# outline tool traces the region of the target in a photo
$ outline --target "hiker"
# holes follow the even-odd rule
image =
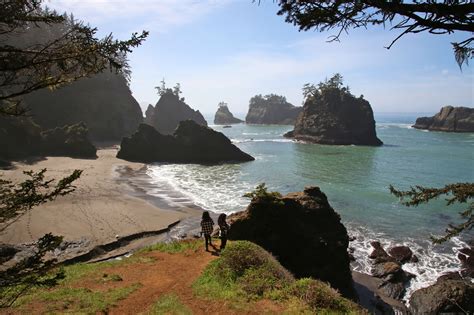
[[[227,241],[227,235],[230,227],[228,223],[226,221],[226,214],[223,213],[219,215],[218,220],[219,230],[219,234],[221,241],[220,250],[222,250],[225,248]]]
[[[208,245],[209,245],[213,246],[211,242],[211,235],[213,231],[214,222],[210,216],[208,211],[204,211],[202,215],[201,228],[202,228],[201,233],[204,234],[206,251],[210,251],[208,249]]]

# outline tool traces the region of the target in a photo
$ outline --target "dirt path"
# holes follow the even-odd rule
[[[103,290],[118,286],[122,287],[140,283],[141,287],[125,299],[120,301],[117,306],[111,309],[109,314],[134,314],[147,313],[155,302],[165,295],[171,294],[177,296],[182,304],[186,305],[194,314],[260,314],[274,311],[278,311],[278,307],[270,301],[263,301],[256,303],[252,310],[247,312],[230,308],[225,302],[202,299],[194,295],[192,287],[193,283],[200,275],[209,262],[217,257],[203,250],[196,250],[183,253],[173,254],[157,252],[151,252],[144,255],[141,262],[133,263],[105,269],[103,273],[119,275],[124,281],[116,282],[98,283],[92,279],[79,282],[77,286]]]

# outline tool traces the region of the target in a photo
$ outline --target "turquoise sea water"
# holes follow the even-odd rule
[[[382,147],[334,146],[300,143],[283,138],[284,133],[291,130],[292,126],[235,125],[231,128],[209,125],[214,129],[224,133],[240,148],[257,159],[253,162],[212,166],[190,165],[149,165],[147,173],[157,184],[166,185],[179,194],[179,198],[170,197],[170,202],[192,202],[207,210],[230,213],[243,209],[249,202],[243,195],[259,183],[265,182],[269,189],[284,193],[301,190],[307,185],[317,185],[326,193],[332,206],[337,210],[350,233],[358,238],[350,245],[355,247],[357,262],[353,265],[356,270],[368,272],[370,268],[366,255],[371,251],[369,241],[377,239],[387,246],[394,244],[408,244],[422,258],[419,264],[407,264],[404,268],[418,275],[408,292],[436,280],[435,276],[444,271],[457,269],[458,263],[452,251],[464,245],[462,241],[472,237],[471,233],[442,246],[432,246],[427,240],[430,235],[440,235],[449,222],[455,222],[458,218],[459,207],[445,207],[443,199],[417,208],[407,208],[388,192],[389,184],[404,190],[416,184],[437,187],[450,183],[474,181],[474,134],[460,134],[422,131],[411,128],[416,116],[410,115],[377,115],[377,136],[385,143]]]

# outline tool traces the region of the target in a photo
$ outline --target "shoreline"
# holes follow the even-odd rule
[[[33,208],[8,226],[0,234],[0,243],[16,246],[27,251],[31,244],[46,233],[64,236],[63,244],[52,255],[61,262],[77,259],[90,260],[84,258],[99,259],[115,255],[119,256],[142,247],[167,239],[171,228],[186,218],[197,216],[196,209],[167,207],[164,203],[157,204],[155,199],[133,190],[120,174],[120,170],[136,171],[144,167],[144,164],[125,161],[116,158],[117,146],[108,146],[97,150],[98,159],[75,159],[64,157],[50,157],[39,159],[32,163],[13,162],[13,169],[2,171],[2,177],[17,183],[25,179],[24,170],[32,170],[37,171],[47,167],[46,179],[59,179],[68,175],[75,169],[82,169],[84,174],[75,182],[76,190],[70,194],[59,197],[55,200]],[[22,258],[20,254],[14,260]]]

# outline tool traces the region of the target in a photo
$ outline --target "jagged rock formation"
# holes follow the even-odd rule
[[[340,217],[329,204],[326,195],[317,187],[307,187],[303,192],[291,193],[282,197],[267,198],[263,197],[253,198],[246,210],[230,216],[231,228],[229,232],[229,239],[240,240],[248,240],[261,246],[275,255],[280,263],[297,277],[311,277],[328,282],[345,296],[350,297],[354,296],[349,257],[347,251],[349,240],[346,228],[340,221]]]
[[[242,123],[243,121],[237,118],[235,118],[226,105],[220,105],[215,115],[214,122],[214,124],[221,125],[225,125]]]
[[[338,145],[363,145],[378,146],[383,144],[381,140],[377,138],[375,127],[375,122],[372,109],[368,101],[361,97],[357,98],[351,94],[347,90],[334,87],[330,87],[321,90],[317,93],[308,97],[305,102],[303,107],[303,111],[296,121],[294,130],[287,133],[285,136],[304,141],[315,143]]]
[[[65,156],[81,158],[96,158],[96,149],[93,144],[89,141],[87,128],[82,122],[74,125],[59,127],[44,131],[29,118],[21,117],[0,117],[0,159],[11,160],[15,160],[35,156]]]
[[[433,314],[433,315],[442,313],[457,314],[470,314],[474,313],[474,285],[470,280],[461,278],[461,276],[457,273],[452,273],[447,275],[439,277],[436,282],[436,283],[426,288],[419,289],[412,294],[409,301],[410,309],[413,314]]]
[[[261,95],[257,95],[251,98],[249,104],[249,109],[245,120],[247,124],[270,124],[293,125],[295,122],[302,109],[301,107],[296,107],[286,101],[286,97],[277,95],[271,94],[263,97]]]
[[[373,265],[371,270],[372,276],[383,279],[378,288],[383,294],[391,298],[398,299],[402,299],[405,293],[406,284],[409,282],[413,275],[407,272],[402,269],[402,264],[408,262],[416,262],[415,257],[412,252],[411,249],[405,246],[396,246],[389,249],[390,256],[378,241],[374,241],[370,243],[374,249],[369,256],[372,260]]]
[[[147,110],[146,113],[145,123],[155,128],[159,133],[167,135],[173,133],[181,121],[188,120],[194,120],[198,125],[207,126],[207,122],[199,111],[194,110],[177,96],[171,92],[165,92],[160,98],[154,108],[150,105]]]
[[[43,89],[25,96],[25,103],[31,110],[34,121],[44,129],[49,129],[84,122],[88,129],[91,139],[98,140],[118,140],[133,133],[142,121],[143,117],[139,104],[133,97],[124,77],[112,71],[107,71],[89,78],[81,79],[56,90]]]
[[[413,128],[420,129],[425,129],[435,131],[460,132],[474,132],[474,108],[446,106],[441,108],[440,112],[435,115],[431,117],[423,117],[417,118],[415,125],[413,125]]]
[[[123,139],[117,157],[125,160],[143,162],[147,163],[152,162],[195,163],[210,164],[224,162],[241,162],[254,160],[254,158],[243,152],[238,148],[223,134],[212,129],[198,124],[193,119],[180,122],[173,135],[163,135],[150,126],[145,124],[141,124],[136,132],[131,137]]]

